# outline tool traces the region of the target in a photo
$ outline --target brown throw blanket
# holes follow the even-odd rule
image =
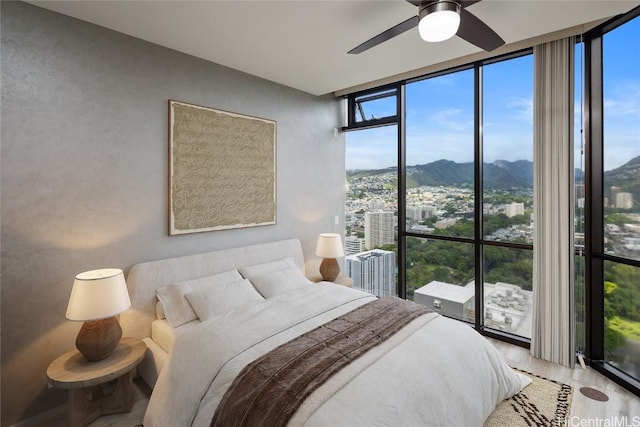
[[[306,398],[334,374],[370,349],[390,337],[414,319],[432,311],[426,307],[394,297],[387,297],[375,300],[312,330],[274,349],[246,366],[235,379],[218,406],[210,426],[284,426]]]

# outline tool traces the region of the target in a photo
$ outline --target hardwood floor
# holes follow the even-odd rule
[[[640,426],[640,399],[604,376],[588,367],[584,370],[578,365],[573,369],[531,357],[528,349],[509,344],[496,340],[490,339],[506,360],[509,365],[535,374],[571,385],[573,389],[573,395],[570,416],[568,426],[626,426]],[[610,399],[605,402],[596,401],[586,397],[579,390],[583,387],[590,387],[605,393]]]
[[[578,365],[574,370],[542,360],[533,358],[527,349],[509,344],[496,340],[489,340],[499,350],[509,365],[535,374],[571,385],[574,389],[569,421],[566,427],[581,426],[595,426],[599,427],[608,426],[640,426],[640,399],[600,374],[588,367],[584,370]],[[112,426],[133,427],[142,422],[148,401],[150,391],[144,382],[137,380],[134,384],[135,393],[134,397],[135,401],[131,412],[126,414],[118,414],[100,417],[88,426],[92,427],[105,427]],[[50,412],[47,420],[42,419],[27,423],[20,423],[21,427],[32,427],[41,426],[66,427],[66,408],[62,407]],[[591,387],[603,392],[610,398],[607,402],[601,402],[587,398],[578,390],[582,387]]]

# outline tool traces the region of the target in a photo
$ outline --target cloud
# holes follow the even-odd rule
[[[527,97],[510,98],[507,102],[507,108],[514,113],[512,114],[521,120],[531,124],[533,123],[533,96]]]
[[[431,117],[434,123],[429,124],[432,126],[437,125],[443,128],[456,131],[464,131],[469,129],[473,129],[473,114],[457,108],[446,108],[436,111]]]
[[[607,116],[616,117],[634,115],[640,115],[640,82],[620,82],[615,86],[609,89],[605,87],[604,111],[605,115],[605,121]]]

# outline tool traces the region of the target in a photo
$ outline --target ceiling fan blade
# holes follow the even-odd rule
[[[465,9],[461,9],[460,13],[461,17],[460,22],[460,26],[456,35],[468,42],[473,44],[487,51],[491,51],[505,44],[505,41],[486,24],[474,15]]]
[[[462,8],[465,8],[479,2],[480,0],[453,0],[460,4]],[[437,1],[437,0],[426,1],[424,0],[405,0],[408,2],[412,4],[417,7],[419,7],[424,3],[431,3]]]
[[[418,16],[414,16],[399,24],[375,36],[349,51],[348,54],[358,54],[378,45],[384,42],[417,26],[419,22]]]
[[[482,0],[458,0],[458,3],[460,3],[461,7],[464,8],[468,7]]]

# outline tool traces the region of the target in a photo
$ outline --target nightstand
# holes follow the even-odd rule
[[[353,279],[348,276],[344,275],[340,275],[331,283],[333,283],[348,287],[352,287],[353,285]],[[316,283],[324,281],[324,279],[320,276],[314,276],[309,279],[313,282]]]
[[[105,359],[95,362],[89,362],[75,349],[62,355],[50,364],[47,370],[47,376],[51,385],[64,389],[68,389],[68,426],[73,427],[86,425],[102,415],[131,411],[133,401],[133,370],[142,360],[145,354],[146,346],[141,340],[130,338],[123,338],[120,342],[112,355]]]

